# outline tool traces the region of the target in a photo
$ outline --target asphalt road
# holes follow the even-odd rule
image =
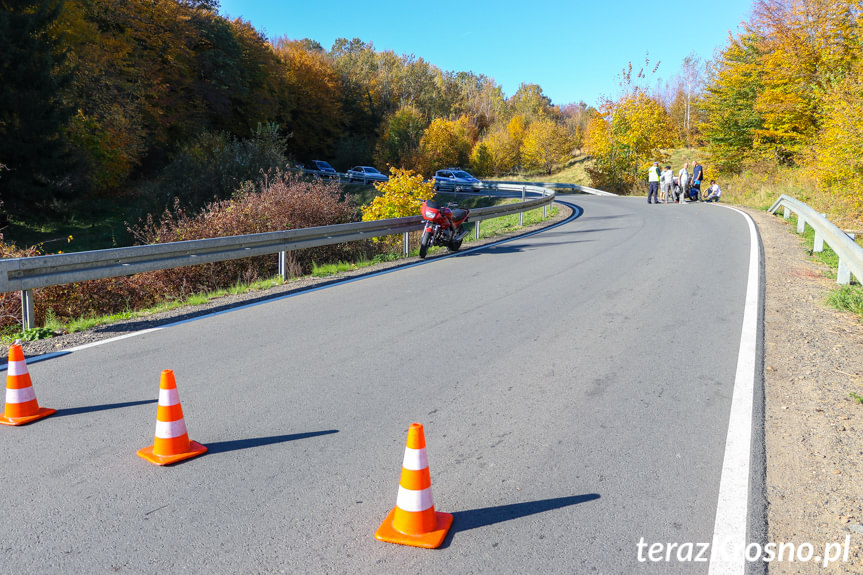
[[[3,467],[0,491],[0,573],[707,573],[707,563],[639,560],[638,542],[711,542],[741,331],[750,245],[745,217],[716,205],[648,206],[644,200],[570,196],[584,214],[568,223],[535,235],[405,269],[201,319],[32,364],[30,370],[40,405],[58,409],[57,415],[22,428],[0,428]],[[396,500],[407,428],[413,421],[424,423],[436,509],[456,516],[442,549],[428,550],[377,542],[372,536]],[[153,441],[160,370],[174,369],[190,438],[210,447],[207,455],[170,467],[155,467],[135,455]],[[756,464],[753,486],[760,486]]]

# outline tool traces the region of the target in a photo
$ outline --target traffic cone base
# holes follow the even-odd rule
[[[150,446],[139,450],[137,454],[141,457],[154,464],[159,465],[168,465],[192,458],[203,454],[207,451],[207,447],[196,442],[189,440],[189,450],[183,453],[168,455],[160,455],[154,453],[154,446]]]
[[[0,414],[0,424],[10,426],[18,426],[27,424],[49,416],[56,413],[56,409],[48,408],[39,408],[39,411],[35,414],[27,416],[15,417],[6,417],[5,414]]]
[[[433,549],[441,546],[453,522],[453,515],[442,512],[435,512],[437,523],[436,529],[419,534],[414,535],[401,532],[397,530],[393,527],[393,521],[397,508],[393,508],[375,534],[375,538],[381,541],[418,547]]]
[[[392,509],[375,534],[376,539],[387,542],[426,548],[437,548],[441,546],[453,522],[453,515],[436,511],[434,506],[424,432],[422,424],[414,423],[409,427],[396,506]]]
[[[0,424],[11,426],[18,426],[27,424],[49,416],[56,413],[56,409],[40,407],[38,403],[21,346],[17,342],[9,346],[9,357],[7,365],[6,389],[5,394],[5,407],[0,416]]]
[[[203,454],[207,451],[207,447],[189,439],[176,385],[174,374],[172,370],[163,370],[161,376],[154,444],[136,452],[140,457],[156,465],[168,465],[189,459]]]

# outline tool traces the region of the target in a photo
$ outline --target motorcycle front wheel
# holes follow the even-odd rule
[[[427,254],[431,241],[431,232],[423,232],[420,242],[419,255],[420,258],[425,258]]]

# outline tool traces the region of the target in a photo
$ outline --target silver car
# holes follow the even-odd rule
[[[349,182],[358,181],[362,181],[364,185],[373,182],[386,182],[389,178],[384,174],[380,172],[375,168],[370,166],[355,166],[346,172]]]
[[[436,171],[434,178],[434,190],[451,189],[455,191],[472,190],[479,189],[482,182],[467,172],[458,168],[450,168]]]

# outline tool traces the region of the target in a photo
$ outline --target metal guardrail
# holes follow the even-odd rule
[[[575,184],[548,182],[528,182],[508,181],[506,182],[483,182],[488,185],[499,184],[513,184],[521,186],[537,186],[550,189],[572,190],[593,195],[608,196],[618,196],[610,192],[600,190],[586,186]]]
[[[849,285],[852,273],[859,283],[863,278],[863,248],[855,242],[853,238],[827,219],[824,214],[819,213],[806,204],[792,197],[783,194],[769,209],[769,213],[774,213],[782,206],[784,219],[789,219],[792,213],[797,214],[797,233],[803,234],[807,223],[814,230],[815,234],[813,252],[822,252],[825,241],[838,256],[839,260],[837,274],[837,284]]]
[[[404,234],[404,254],[408,253],[408,232],[423,229],[423,221],[420,215],[402,218],[316,227],[246,235],[225,237],[23,258],[0,259],[0,293],[20,291],[22,295],[22,324],[26,330],[34,326],[34,312],[33,289],[90,280],[130,275],[146,272],[279,253],[279,274],[286,278],[287,251],[369,239],[375,237]],[[551,190],[531,185],[519,185],[501,182],[488,186],[487,191],[499,190],[521,192],[522,202],[472,209],[470,219],[475,223],[475,232],[478,239],[481,220],[542,208],[547,216],[547,206],[553,202],[556,194]],[[527,199],[527,191],[539,196]]]

